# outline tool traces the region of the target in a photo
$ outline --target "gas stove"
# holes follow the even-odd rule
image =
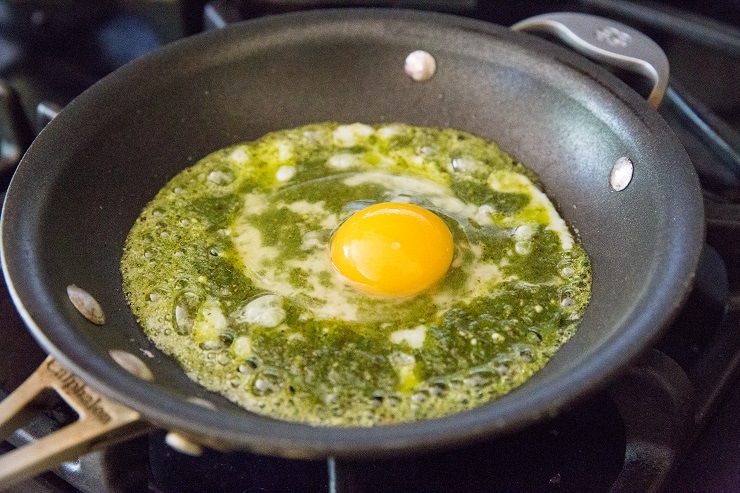
[[[627,2],[610,0],[503,2],[428,0],[266,0],[260,1],[136,0],[132,2],[54,2],[35,0],[0,3],[0,194],[6,188],[15,165],[37,132],[59,109],[94,82],[121,65],[177,39],[245,19],[316,7],[381,6],[441,11],[508,25],[535,14],[563,10],[587,12],[609,17],[642,30],[662,46],[671,62],[671,89],[660,110],[689,153],[704,190],[707,231],[706,243],[693,291],[665,336],[621,377],[604,390],[558,416],[509,436],[461,448],[405,457],[355,461],[329,459],[313,461],[290,460],[237,452],[228,454],[207,450],[196,458],[167,446],[164,431],[155,431],[143,437],[87,455],[15,487],[12,492],[313,492],[609,492],[740,492],[740,202],[740,70],[740,3],[730,0],[695,2]],[[15,311],[4,284],[0,285],[0,398],[15,388],[45,357]],[[43,435],[71,420],[66,406],[51,403],[42,416],[0,444],[0,453]]]

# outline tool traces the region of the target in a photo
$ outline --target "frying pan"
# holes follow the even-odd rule
[[[261,19],[182,40],[116,71],[73,101],[44,129],[26,153],[9,187],[2,215],[2,265],[13,300],[30,331],[51,356],[27,384],[0,405],[0,412],[14,414],[47,385],[60,392],[82,419],[62,430],[82,426],[31,452],[22,450],[6,454],[0,467],[7,483],[57,462],[155,426],[173,430],[196,450],[199,444],[225,449],[242,449],[288,457],[363,456],[410,453],[499,436],[554,415],[610,382],[655,341],[673,318],[691,286],[703,242],[704,226],[699,183],[687,156],[664,121],[647,102],[608,71],[567,50],[532,36],[483,22],[439,14],[394,10],[313,11]],[[459,128],[494,141],[535,171],[566,220],[575,228],[592,260],[593,297],[577,333],[529,382],[493,403],[440,419],[370,428],[313,427],[254,415],[191,382],[175,361],[159,352],[143,335],[123,297],[119,267],[124,238],[143,207],[173,175],[214,150],[276,130],[318,121],[359,122],[404,122],[415,125]],[[88,322],[71,306],[64,288],[72,283],[82,287],[100,301],[108,321],[101,327]],[[416,83],[403,72],[406,54],[421,48],[436,57],[437,72],[430,80]],[[137,378],[114,360],[121,351],[137,357],[150,370],[152,379]],[[627,187],[609,185],[612,168],[627,157],[633,171]],[[635,39],[629,28],[600,20],[617,45]],[[0,425],[5,434],[21,421],[17,414]],[[560,24],[545,20],[535,24],[557,34]],[[43,459],[41,466],[25,463],[34,454]],[[647,66],[619,54],[625,65]]]

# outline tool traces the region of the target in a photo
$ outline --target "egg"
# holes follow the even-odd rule
[[[436,418],[490,402],[517,387],[541,367],[575,331],[590,297],[590,267],[587,255],[533,175],[494,144],[459,130],[417,127],[396,123],[379,125],[322,123],[274,132],[256,140],[217,151],[173,178],[145,208],[127,238],[121,265],[125,295],[145,334],[161,349],[178,360],[191,379],[252,411],[275,418],[323,426],[371,426]]]
[[[254,191],[245,196],[241,212],[229,226],[230,236],[249,277],[264,291],[277,294],[308,310],[308,316],[314,319],[365,323],[382,320],[387,314],[376,306],[383,303],[400,318],[412,317],[420,303],[438,311],[449,309],[460,298],[473,299],[504,278],[497,263],[483,258],[480,233],[494,234],[498,229],[493,224],[477,230],[472,222],[479,212],[477,207],[461,202],[448,187],[423,177],[395,175],[382,171],[356,169],[263,192]],[[360,249],[360,236],[376,243]],[[382,235],[387,240],[382,250]]]
[[[453,257],[453,239],[450,230],[437,215],[417,205],[405,203],[381,203],[365,208],[349,217],[338,229],[331,240],[330,251],[332,263],[340,275],[360,290],[382,296],[410,296],[425,290],[438,282],[447,273]]]

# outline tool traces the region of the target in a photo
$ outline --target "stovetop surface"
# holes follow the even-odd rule
[[[699,172],[705,190],[708,227],[707,245],[695,288],[681,315],[660,343],[614,385],[553,419],[504,438],[453,450],[391,460],[357,461],[291,461],[242,453],[222,454],[210,450],[198,459],[176,452],[164,444],[164,431],[88,456],[15,487],[12,491],[57,492],[127,491],[160,492],[216,491],[437,492],[456,491],[485,492],[593,492],[603,491],[740,492],[740,383],[737,379],[740,355],[740,180],[727,169],[727,156],[713,147],[713,139],[696,135],[696,122],[676,109],[681,100],[689,100],[729,144],[730,153],[740,150],[740,94],[734,81],[740,80],[740,3],[729,1],[686,2],[542,1],[514,2],[381,1],[381,5],[449,11],[508,25],[530,15],[553,10],[581,10],[610,16],[648,32],[666,50],[672,65],[672,83],[684,99],[665,103],[661,112],[684,144]],[[270,1],[162,2],[140,0],[109,10],[83,7],[64,17],[50,2],[18,2],[18,10],[0,8],[0,76],[19,92],[27,115],[33,115],[38,102],[47,101],[63,105],[109,71],[172,40],[197,32],[219,15],[228,20],[317,6],[357,2]],[[45,357],[16,314],[4,285],[0,285],[0,396],[16,387]],[[64,409],[50,408],[37,425],[41,430],[65,420]],[[4,443],[0,452],[13,447]],[[0,181],[7,184],[7,172]]]

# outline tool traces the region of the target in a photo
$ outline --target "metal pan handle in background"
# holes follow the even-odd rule
[[[610,19],[582,13],[562,12],[540,15],[528,18],[514,24],[511,29],[528,33],[549,35],[594,61],[642,76],[651,82],[652,88],[647,100],[649,105],[657,109],[665,97],[669,109],[680,117],[687,129],[703,143],[736,178],[740,181],[740,152],[730,142],[737,142],[737,137],[729,135],[718,126],[716,120],[712,126],[712,117],[705,114],[700,116],[696,108],[697,102],[680,94],[675,87],[669,88],[669,63],[666,55],[660,46],[640,31]]]
[[[587,57],[609,66],[625,70],[645,77],[650,80],[653,86],[647,100],[648,104],[654,108],[658,107],[667,91],[669,76],[669,65],[667,57],[658,44],[644,34],[628,26],[612,20],[587,14],[566,12],[539,15],[525,19],[511,26],[513,30],[537,34],[546,34],[554,36],[563,43]]]

